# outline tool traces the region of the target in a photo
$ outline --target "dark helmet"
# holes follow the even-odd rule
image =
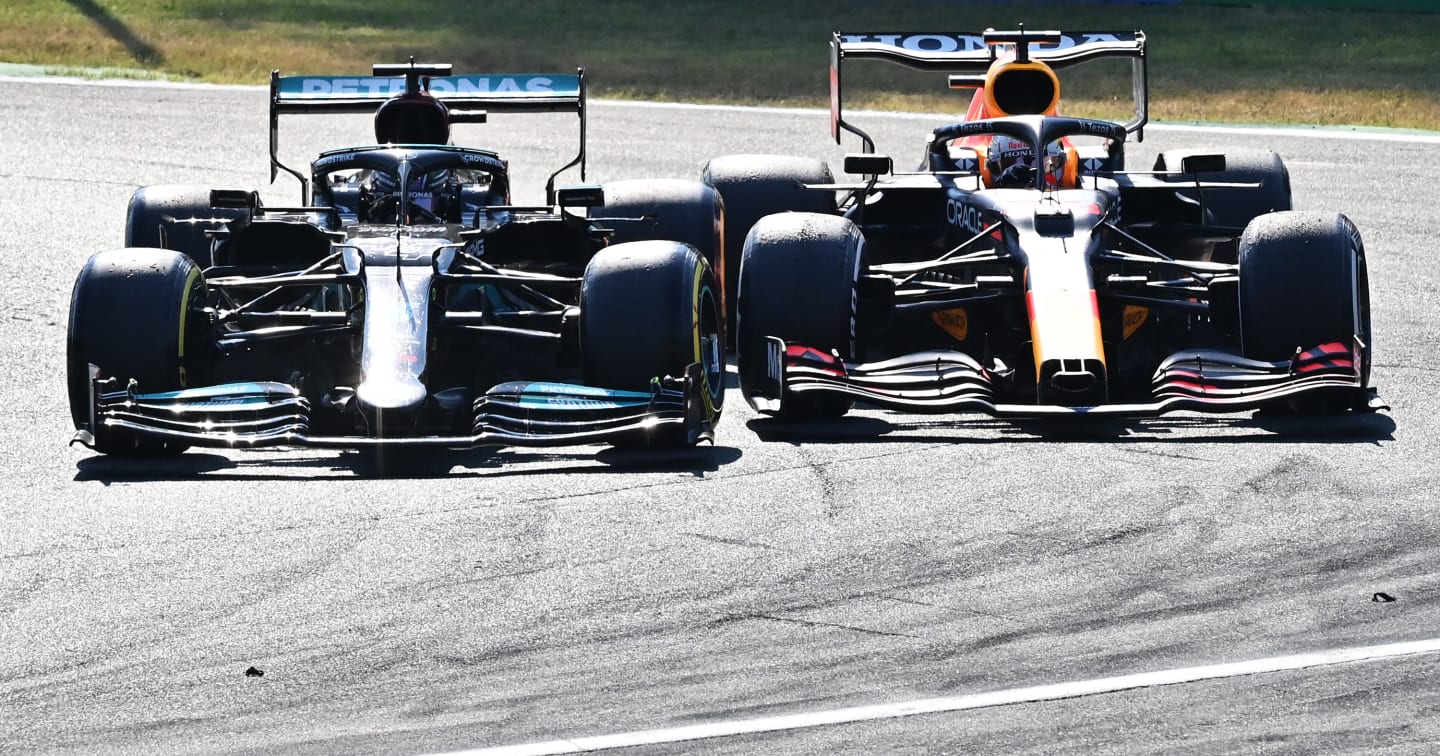
[[[450,141],[449,109],[438,99],[426,92],[418,92],[397,95],[383,103],[376,113],[374,121],[377,143],[444,145]]]

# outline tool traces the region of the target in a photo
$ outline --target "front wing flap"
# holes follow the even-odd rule
[[[379,437],[356,435],[318,435],[311,433],[311,404],[294,385],[274,382],[243,382],[157,393],[141,393],[134,383],[117,389],[117,381],[102,377],[98,368],[91,366],[92,410],[88,424],[78,430],[72,442],[95,448],[95,429],[118,431],[205,447],[228,448],[279,446],[330,447],[404,446],[476,447],[483,446],[560,446],[643,439],[654,434],[678,429],[687,444],[714,440],[713,422],[704,411],[701,367],[697,364],[688,367],[683,377],[656,378],[647,392],[611,390],[572,384],[536,382],[514,382],[497,385],[473,401],[472,434],[448,436],[430,435]]]
[[[622,391],[564,384],[515,382],[497,385],[475,401],[473,445],[570,445],[628,438],[637,439],[660,432],[667,426],[682,428],[686,444],[713,440],[713,423],[706,418],[702,397],[703,377],[700,364],[689,365],[683,378],[656,378],[649,392]]]
[[[1160,364],[1151,380],[1151,401],[1078,406],[1006,403],[997,400],[994,376],[968,354],[944,350],[920,352],[872,363],[850,363],[832,353],[771,338],[767,340],[768,360],[766,380],[747,398],[758,410],[778,414],[786,395],[813,392],[840,394],[874,406],[920,413],[976,412],[1003,417],[1116,416],[1152,416],[1182,410],[1223,413],[1248,411],[1283,400],[1310,396],[1343,397],[1353,409],[1371,411],[1388,408],[1363,381],[1360,344],[1331,343],[1300,351],[1290,360],[1275,363],[1248,359],[1220,351],[1200,350],[1175,353]]]

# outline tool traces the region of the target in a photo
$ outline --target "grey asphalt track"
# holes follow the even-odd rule
[[[1274,148],[1288,159],[1298,208],[1345,210],[1367,240],[1377,346],[1374,376],[1392,413],[1304,422],[1186,416],[1061,431],[967,416],[916,417],[871,410],[820,428],[760,421],[732,390],[716,445],[668,456],[586,447],[431,454],[397,477],[366,476],[355,455],[325,451],[195,452],[161,463],[116,463],[71,446],[62,364],[70,285],[88,254],[121,243],[127,197],[139,184],[182,183],[262,188],[269,202],[295,201],[294,182],[267,185],[265,95],[261,89],[90,86],[0,80],[0,677],[0,753],[427,753],[793,714],[1440,637],[1440,528],[1437,524],[1437,383],[1433,360],[1440,328],[1433,143],[1245,132],[1154,130],[1130,154],[1142,166],[1164,147]],[[1436,656],[1419,655],[1042,702],[640,748],[639,753],[1001,752],[1005,753],[1432,752],[1439,738]],[[840,160],[822,113],[593,105],[589,180],[698,176],[706,157],[733,152],[780,152]],[[571,118],[499,116],[458,136],[508,156],[528,200],[574,148]],[[366,119],[302,117],[282,123],[282,150],[298,166],[319,149],[370,141]],[[931,121],[877,116],[863,122],[902,165],[918,158]]]

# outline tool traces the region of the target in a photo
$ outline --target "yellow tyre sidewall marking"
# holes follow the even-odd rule
[[[707,265],[702,257],[697,254],[692,269],[691,321],[693,361],[701,365],[702,389],[707,420],[714,422],[719,413],[715,397],[714,387],[712,387],[709,366],[705,364],[705,357],[702,346],[702,293],[704,289],[704,275]],[[712,289],[711,298],[715,298],[716,294]],[[723,376],[721,387],[723,391]]]
[[[192,267],[185,283],[180,304],[177,352],[177,358],[180,388],[189,388],[187,372],[184,363],[186,352],[188,315],[191,295],[197,283],[200,273],[198,268]]]

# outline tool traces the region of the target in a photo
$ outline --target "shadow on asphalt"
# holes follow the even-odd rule
[[[391,450],[382,454],[355,452],[289,456],[279,459],[238,450],[231,455],[208,452],[192,452],[166,458],[138,459],[92,456],[78,461],[75,481],[132,482],[185,479],[244,480],[352,480],[358,478],[413,479],[453,478],[458,479],[538,475],[668,472],[689,473],[699,478],[739,459],[743,452],[735,447],[702,445],[678,450],[643,450],[596,448],[573,452],[511,448],[468,450]]]
[[[737,447],[701,444],[692,448],[668,450],[618,448],[606,446],[572,447],[573,451],[550,448],[488,447],[465,450],[427,448],[356,451],[297,450],[297,454],[277,459],[272,448],[256,453],[238,449],[228,453],[194,450],[177,456],[147,459],[126,459],[96,455],[78,461],[75,481],[136,482],[198,478],[220,480],[294,480],[300,477],[313,480],[475,478],[512,476],[665,472],[688,473],[700,478],[740,459],[744,453]],[[727,363],[727,388],[739,387],[733,356]]]
[[[862,443],[871,442],[948,443],[1082,442],[1245,443],[1377,443],[1393,440],[1396,423],[1390,415],[1378,413],[1354,413],[1327,415],[1297,416],[1256,412],[1253,416],[1180,416],[1140,419],[1101,418],[1025,420],[963,417],[915,420],[916,416],[899,413],[887,417],[857,416],[822,422],[794,422],[766,418],[750,420],[746,425],[763,441],[798,443]]]

